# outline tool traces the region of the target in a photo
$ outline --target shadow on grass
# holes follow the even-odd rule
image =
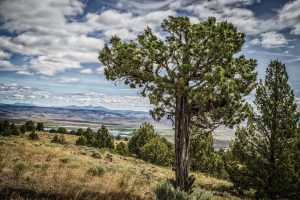
[[[49,193],[37,192],[33,190],[20,188],[12,188],[7,187],[3,188],[0,188],[0,199],[3,200],[16,200],[14,199],[20,200],[24,199],[47,200],[90,200],[88,199],[99,200],[142,200],[142,198],[138,196],[133,195],[127,192],[119,192],[103,193],[99,193],[90,191],[86,191],[78,192],[75,194],[69,194]]]

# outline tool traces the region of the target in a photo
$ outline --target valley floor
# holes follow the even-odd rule
[[[0,199],[103,199],[155,199],[153,188],[160,179],[173,178],[174,174],[171,168],[156,166],[132,157],[126,157],[115,154],[106,150],[89,147],[74,145],[78,136],[66,135],[67,145],[51,143],[51,140],[54,135],[46,132],[39,132],[40,140],[34,141],[28,140],[28,135],[7,137],[0,137]],[[232,187],[230,182],[213,178],[200,173],[195,173],[196,178],[196,184],[214,193],[213,199],[240,199],[229,193]]]

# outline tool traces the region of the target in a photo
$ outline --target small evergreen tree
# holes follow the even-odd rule
[[[95,146],[101,148],[109,148],[113,149],[114,147],[114,140],[113,136],[110,135],[108,130],[105,125],[102,125],[100,129],[98,129],[95,140],[96,142]]]
[[[7,136],[11,135],[10,122],[9,124],[8,120],[4,119],[6,120],[1,121],[0,124],[0,135]]]
[[[20,131],[23,135],[26,131],[26,129],[25,125],[21,125],[20,127]]]
[[[216,155],[213,143],[213,138],[211,132],[205,132],[204,130],[200,129],[194,129],[191,135],[190,145],[189,152],[190,150],[191,165],[191,169],[193,170],[202,172],[207,173],[212,175],[216,175],[217,173],[217,155]]]
[[[87,139],[87,145],[92,146],[93,144],[93,130],[89,127],[85,130],[84,135]]]
[[[141,154],[141,158],[146,161],[148,161],[155,164],[165,166],[170,166],[174,164],[174,149],[173,145],[168,145],[167,140],[164,140],[158,136],[156,136],[149,141],[141,148],[140,152]]]
[[[87,138],[85,136],[81,135],[76,141],[76,145],[83,145],[83,146],[87,145]]]
[[[10,126],[12,136],[13,135],[20,135],[21,134],[20,130],[16,127],[14,123],[13,122]]]
[[[285,68],[285,65],[276,60],[272,62],[268,65],[264,85],[262,80],[256,90],[256,95],[255,104],[258,112],[253,112],[249,118],[247,126],[243,128],[239,128],[236,132],[236,139],[233,144],[230,154],[232,159],[228,166],[228,171],[231,179],[235,186],[241,189],[256,189],[256,197],[272,199],[279,198],[291,198],[296,195],[296,183],[299,178],[295,169],[295,164],[300,160],[294,160],[297,134],[297,124],[299,121],[299,114],[297,111],[297,106],[295,102],[293,92],[288,84],[288,75]]]
[[[153,125],[152,125],[149,123],[143,123],[139,128],[133,132],[133,135],[128,144],[128,146],[130,153],[135,154],[139,157],[141,157],[141,148],[149,141],[155,137],[156,137],[157,134],[155,132]]]
[[[59,127],[57,131],[55,132],[63,134],[68,134],[68,133],[67,129],[63,127]]]
[[[36,127],[37,131],[43,131],[44,129],[44,124],[42,122],[38,122],[37,125],[37,129]]]
[[[37,134],[34,128],[29,135],[29,139],[34,140],[39,140],[39,137],[38,132]]]
[[[57,131],[53,128],[52,128],[48,131],[51,133],[55,133]]]
[[[125,156],[129,155],[129,151],[128,146],[123,142],[121,142],[116,145],[116,149],[115,149],[118,154]]]
[[[25,124],[24,124],[27,131],[33,131],[35,128],[34,122],[30,120],[31,121],[26,121]]]
[[[79,128],[76,133],[76,135],[78,135],[79,136],[84,134],[84,130],[81,128]]]

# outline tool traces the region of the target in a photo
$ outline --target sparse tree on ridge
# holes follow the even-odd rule
[[[133,88],[141,87],[141,95],[149,97],[150,103],[155,106],[151,113],[154,119],[159,120],[165,117],[172,120],[175,126],[175,168],[176,186],[185,191],[189,191],[194,181],[194,177],[189,177],[189,143],[190,127],[195,126],[208,130],[212,130],[221,124],[231,126],[239,122],[244,117],[247,106],[243,101],[243,97],[251,92],[255,84],[256,74],[254,70],[257,61],[250,59],[246,59],[243,55],[233,56],[240,51],[245,41],[243,33],[238,32],[235,26],[227,22],[216,22],[215,18],[210,17],[207,21],[195,24],[191,23],[188,17],[169,17],[163,21],[161,26],[166,36],[164,40],[156,36],[149,27],[138,37],[137,41],[122,42],[118,36],[111,37],[109,44],[106,44],[99,54],[99,59],[105,66],[105,75],[108,80],[121,81]]]
[[[297,150],[297,138],[299,138],[298,124],[300,115],[297,111],[297,105],[294,98],[293,92],[288,84],[288,75],[285,68],[285,65],[276,60],[270,63],[268,67],[264,83],[261,81],[256,90],[256,96],[255,103],[257,111],[253,113],[249,119],[247,126],[236,131],[236,138],[230,153],[231,157],[228,167],[230,178],[236,187],[242,189],[256,189],[257,198],[265,198],[269,199],[282,198],[291,198],[299,195],[299,187],[297,190],[297,181],[299,185],[299,169],[297,173],[297,164],[299,167],[299,159],[295,153]]]

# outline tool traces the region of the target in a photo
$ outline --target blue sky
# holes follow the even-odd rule
[[[19,102],[45,106],[86,105],[99,105],[114,109],[149,110],[150,106],[147,99],[137,96],[138,90],[130,89],[125,86],[106,80],[103,74],[103,67],[97,58],[99,51],[112,35],[117,35],[125,40],[132,40],[148,26],[155,30],[157,35],[161,35],[159,28],[161,21],[169,15],[188,15],[193,23],[205,20],[210,16],[216,17],[218,21],[226,20],[235,24],[239,30],[246,34],[246,42],[241,53],[258,61],[257,69],[260,78],[264,77],[265,68],[271,59],[279,59],[285,63],[290,77],[290,83],[295,93],[297,102],[300,103],[300,0],[293,1],[273,0],[213,0],[209,1],[173,0],[158,1],[154,0],[93,0],[0,0],[0,103],[14,103]]]

